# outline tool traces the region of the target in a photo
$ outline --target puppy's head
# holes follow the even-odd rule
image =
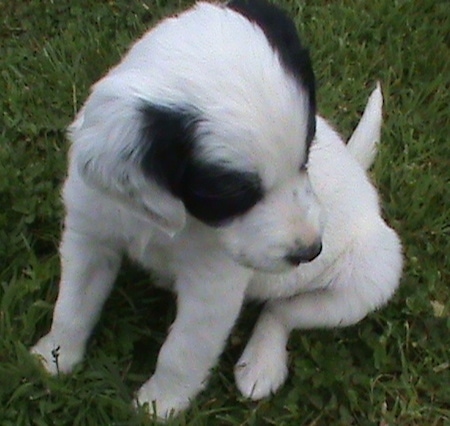
[[[277,8],[261,0],[233,0],[225,6],[201,3],[188,11],[161,23],[136,44],[120,64],[96,86],[86,106],[83,121],[72,137],[81,162],[81,170],[86,178],[121,198],[131,199],[137,209],[149,212],[154,221],[170,232],[181,229],[187,214],[214,230],[231,256],[242,265],[267,271],[280,271],[311,260],[321,251],[320,209],[310,186],[307,168],[309,148],[315,133],[315,94],[314,77],[308,52],[301,44],[293,22]],[[106,140],[102,146],[96,142]]]
[[[314,259],[321,251],[321,231],[320,210],[316,197],[311,188],[306,165],[308,150],[302,142],[304,135],[295,117],[290,115],[287,120],[275,119],[268,124],[264,119],[258,123],[252,118],[250,127],[247,121],[230,121],[228,129],[221,116],[217,122],[204,120],[193,112],[155,109],[147,107],[145,111],[147,122],[147,138],[153,139],[142,157],[142,166],[148,177],[167,189],[177,199],[181,200],[188,214],[217,231],[221,240],[234,259],[243,265],[258,269],[276,272]],[[277,125],[279,120],[285,122],[287,127]]]
[[[202,78],[191,83],[196,89],[196,105],[182,104],[169,106],[145,105],[141,110],[144,120],[142,137],[143,155],[141,164],[147,176],[169,190],[172,195],[182,201],[188,213],[206,225],[217,229],[221,240],[233,258],[245,266],[268,271],[280,271],[314,259],[321,252],[321,232],[320,209],[311,188],[306,165],[310,146],[315,130],[315,98],[314,77],[308,53],[301,45],[293,24],[280,10],[261,2],[232,1],[228,6],[232,11],[227,13],[255,32],[258,45],[253,47],[254,56],[247,59],[247,64],[210,76],[212,81]],[[237,62],[230,60],[232,66]]]

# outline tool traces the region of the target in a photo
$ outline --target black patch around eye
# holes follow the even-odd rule
[[[226,5],[231,9],[246,17],[249,21],[253,22],[262,29],[267,39],[272,47],[278,54],[282,63],[288,72],[298,81],[307,92],[309,97],[309,105],[306,142],[308,151],[314,137],[316,129],[316,105],[315,78],[310,57],[308,50],[302,44],[295,25],[292,19],[281,9],[265,0],[232,0]]]
[[[256,173],[232,170],[222,166],[217,166],[210,164],[192,163],[186,171],[184,186],[181,196],[188,211],[196,218],[212,226],[218,226],[232,219],[245,213],[255,205],[263,196],[262,182]]]
[[[153,179],[161,186],[183,201],[188,212],[198,219],[212,226],[217,226],[238,216],[243,214],[256,204],[263,196],[262,185],[259,176],[255,173],[234,170],[219,164],[210,164],[202,162],[195,157],[196,141],[199,136],[198,125],[201,121],[200,116],[195,110],[187,108],[170,109],[165,107],[150,105],[146,105],[141,109],[142,121],[139,148],[142,153],[140,164],[145,175]]]

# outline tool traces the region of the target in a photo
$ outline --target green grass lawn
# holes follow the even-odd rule
[[[312,53],[318,84],[319,111],[349,135],[376,80],[382,81],[385,99],[385,118],[381,150],[372,174],[381,193],[386,219],[401,235],[407,264],[400,288],[390,305],[349,329],[294,332],[290,341],[291,370],[288,382],[275,397],[254,404],[240,397],[234,383],[232,371],[257,315],[257,307],[247,307],[206,389],[188,412],[169,424],[178,425],[428,425],[450,425],[450,2],[433,0],[379,0],[313,1],[287,0],[279,2],[289,9]],[[174,0],[58,0],[2,1],[0,8],[0,426],[40,425],[150,425],[154,422],[131,408],[133,394],[152,373],[159,347],[176,310],[171,296],[152,289],[145,274],[126,265],[91,341],[86,360],[70,377],[48,378],[28,354],[28,347],[49,329],[59,276],[57,249],[63,214],[59,191],[65,175],[67,146],[64,130],[86,97],[90,85],[121,57],[128,45],[156,20],[191,2]]]

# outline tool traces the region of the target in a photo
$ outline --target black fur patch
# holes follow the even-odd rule
[[[295,24],[284,11],[265,0],[232,0],[226,5],[231,9],[243,15],[249,20],[259,26],[264,32],[273,49],[277,52],[281,60],[287,71],[297,79],[308,93],[309,99],[308,126],[307,131],[307,147],[309,147],[314,137],[316,129],[316,107],[315,78],[308,50],[301,43]]]
[[[263,197],[263,191],[260,178],[256,173],[233,170],[220,165],[208,164],[192,161],[186,170],[184,186],[181,195],[187,209],[191,214],[206,223],[217,226],[245,213]]]
[[[246,212],[262,198],[263,192],[261,181],[256,173],[234,170],[221,164],[209,164],[196,157],[196,138],[202,136],[198,134],[198,124],[201,120],[198,113],[191,109],[179,109],[175,110],[153,105],[146,105],[142,110],[143,121],[140,145],[143,153],[141,163],[144,173],[170,192],[176,197],[182,200],[190,214],[202,221],[212,226],[218,226]]]
[[[199,119],[195,112],[184,109],[173,109],[155,105],[147,104],[141,109],[142,117],[141,138],[139,145],[143,153],[141,163],[144,173],[173,194],[179,196],[183,179],[189,160],[192,156],[195,143],[197,123]]]

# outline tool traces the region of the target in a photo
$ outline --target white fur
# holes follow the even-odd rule
[[[323,119],[319,118],[316,139],[310,154],[308,173],[298,170],[303,160],[300,141],[305,140],[307,102],[302,89],[286,74],[260,29],[238,14],[218,5],[201,3],[189,11],[165,21],[139,40],[120,64],[95,86],[93,92],[72,126],[70,166],[63,193],[66,209],[65,228],[60,248],[62,275],[51,330],[32,348],[50,372],[69,372],[83,357],[87,341],[115,279],[123,252],[146,267],[174,280],[173,290],[177,293],[177,317],[160,352],[155,373],[136,394],[139,404],[155,402],[158,416],[164,418],[187,407],[190,401],[205,385],[210,368],[214,366],[246,298],[269,299],[251,339],[236,367],[236,383],[243,394],[256,399],[268,395],[283,383],[287,373],[285,343],[292,328],[347,325],[356,322],[388,300],[398,284],[402,264],[400,244],[395,233],[382,221],[375,189],[339,137]],[[168,105],[192,104],[208,116],[203,157],[234,164],[240,170],[257,169],[268,191],[265,198],[241,218],[215,230],[187,215],[181,202],[144,177],[135,164],[133,155],[125,162],[123,154],[132,153],[138,122],[135,105],[141,100]],[[323,234],[323,253],[314,261],[289,270],[282,257],[300,240],[309,245]],[[362,122],[351,146],[357,146],[360,160],[379,137],[380,119],[366,120]],[[371,117],[381,116],[381,104],[371,100],[365,112]],[[59,347],[58,364],[52,354]],[[324,226],[319,202],[326,215]],[[130,189],[140,197],[129,198]],[[278,275],[261,271],[285,272]]]

